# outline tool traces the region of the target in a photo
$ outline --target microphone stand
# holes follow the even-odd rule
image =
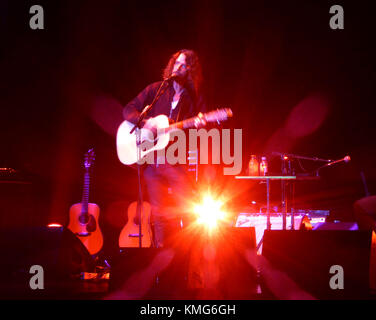
[[[313,161],[326,162],[325,166],[329,165],[333,160],[322,159],[315,157],[308,157],[291,154],[275,152],[272,152],[272,155],[279,156],[281,157],[281,167],[282,175],[288,174],[292,175],[293,170],[295,175],[295,170],[292,169],[291,164],[291,159],[295,159],[308,160]],[[286,183],[283,179],[281,182],[282,198],[282,208],[283,224],[282,229],[285,230],[287,229],[286,214],[287,216],[287,200],[286,187]],[[295,214],[294,210],[295,202],[294,204],[295,198],[295,182],[291,180],[290,186],[291,206],[290,204],[291,218],[291,225],[290,229],[293,230],[295,229],[294,221],[295,223]]]
[[[285,230],[286,230],[286,217],[287,213],[286,194],[286,184],[285,180],[281,180],[282,202],[282,218],[283,216],[282,223],[282,229]],[[282,175],[286,175],[287,174],[287,170],[285,160],[283,156],[281,154],[281,169]]]
[[[272,152],[272,155],[283,156],[281,157],[286,156],[290,158],[292,158],[304,160],[316,161],[325,162],[332,162],[332,160],[318,158],[316,157],[309,157],[301,156],[293,154],[282,153],[276,152]]]
[[[315,173],[316,171],[316,175],[318,178],[319,174],[319,170],[325,167],[326,167],[339,163],[343,162],[347,162],[350,161],[350,157],[347,156],[343,158],[338,160],[333,161],[331,160],[327,160],[328,163],[324,164],[326,165],[323,165],[314,171]],[[348,159],[345,158],[349,157],[348,158]]]
[[[286,157],[304,160],[315,161],[322,162],[326,162],[326,163],[318,168],[311,172],[310,173],[310,174],[315,173],[317,174],[315,174],[318,178],[319,174],[319,170],[325,167],[330,166],[337,163],[344,161],[346,162],[350,161],[350,157],[349,157],[348,156],[341,159],[337,160],[323,159],[315,157],[309,157],[301,156],[293,154],[285,154],[277,152],[274,152],[271,154],[281,156],[282,160],[285,155]],[[348,159],[346,159],[347,157],[348,157]]]
[[[166,91],[167,87],[164,88],[163,89],[164,84],[168,81],[168,77],[167,79],[164,79],[159,87],[157,92],[151,104],[144,107],[144,108],[140,114],[137,122],[131,130],[130,133],[131,134],[135,131],[136,127],[138,129],[141,129],[141,123],[147,114],[151,109],[163,93]]]
[[[291,217],[291,230],[295,230],[295,210],[294,212],[295,204],[295,181],[291,181],[290,188],[290,192],[291,200],[290,198],[291,203],[290,207]],[[294,175],[295,177],[295,168],[291,165],[291,161],[292,160],[288,159],[288,174],[290,175]]]
[[[143,120],[147,114],[151,109],[162,94],[166,91],[167,87],[163,88],[164,85],[167,81],[167,79],[164,79],[161,84],[151,104],[144,107],[144,108],[140,114],[138,120],[131,130],[130,132],[131,134],[135,131],[136,136],[137,154],[137,162],[138,184],[138,197],[137,214],[139,225],[139,247],[142,248],[142,225],[141,220],[143,212],[143,197],[141,181],[141,155],[142,149],[141,142],[142,144],[141,137],[141,124]]]
[[[324,162],[326,163],[317,169],[309,173],[311,176],[314,172],[316,177],[319,177],[319,170],[326,167],[342,162],[348,162],[351,160],[350,156],[345,156],[344,158],[337,160],[323,159],[316,157],[309,157],[301,156],[293,154],[288,154],[276,152],[272,152],[272,155],[279,156],[281,157],[282,166],[281,170],[283,175],[287,171],[291,174],[291,163],[290,159],[297,159],[313,161]],[[285,183],[286,182],[282,181],[282,194],[283,216],[283,230],[286,226],[286,221],[285,214],[287,206],[286,203]],[[291,230],[295,229],[294,228],[294,201],[295,185],[293,181],[290,188],[290,192],[292,197],[291,202],[292,200],[291,211]],[[286,168],[285,157],[289,158],[288,159],[288,171]]]

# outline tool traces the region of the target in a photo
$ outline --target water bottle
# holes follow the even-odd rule
[[[256,155],[251,155],[251,157],[248,166],[248,175],[253,176],[258,176],[259,174],[259,164]]]
[[[266,157],[262,157],[261,159],[260,166],[260,171],[261,175],[266,176],[268,173],[268,166],[267,162]]]

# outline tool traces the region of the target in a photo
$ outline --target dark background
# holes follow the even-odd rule
[[[0,66],[1,70],[0,119],[0,166],[18,170],[17,174],[1,179],[14,182],[1,183],[1,213],[3,226],[17,223],[38,225],[50,222],[66,223],[70,205],[80,201],[83,173],[82,166],[84,153],[92,146],[96,151],[90,199],[101,207],[101,223],[107,234],[106,238],[115,241],[124,223],[127,205],[137,197],[137,172],[122,165],[117,158],[115,146],[115,132],[121,121],[121,108],[149,83],[159,80],[170,55],[181,48],[193,48],[201,59],[205,81],[204,86],[209,108],[232,107],[235,116],[226,126],[243,129],[243,174],[250,154],[269,154],[273,151],[338,160],[349,153],[353,161],[320,170],[322,180],[297,184],[297,207],[331,210],[333,217],[344,220],[352,220],[352,203],[366,194],[359,172],[364,172],[369,192],[374,195],[376,186],[374,129],[375,83],[374,15],[371,9],[371,2],[291,1],[138,1],[92,1],[38,1],[44,8],[45,30],[31,30],[29,25],[31,1],[1,1],[1,21]],[[233,181],[233,177],[222,178],[220,170],[212,184],[220,185],[227,193],[236,190],[233,201],[238,206],[248,206],[251,195],[262,199],[263,187]],[[316,123],[310,133],[295,139],[279,133],[296,105],[304,107],[293,123],[293,128],[305,128]],[[332,30],[329,26],[329,7],[335,4],[343,5],[345,15],[345,30]],[[279,172],[279,159],[270,157],[271,170]],[[320,163],[302,162],[307,172],[319,167]],[[278,188],[274,188],[274,202],[279,200]],[[298,164],[293,163],[299,172],[304,172]]]

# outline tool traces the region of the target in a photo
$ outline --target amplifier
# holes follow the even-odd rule
[[[258,245],[264,236],[264,231],[267,227],[267,213],[239,213],[236,222],[235,227],[255,227],[256,235],[256,241]],[[326,219],[329,214],[329,211],[319,210],[311,210],[304,212],[303,214],[301,210],[294,214],[294,229],[299,230],[301,222],[304,216],[308,217],[313,228],[326,222]],[[274,212],[270,215],[271,227],[272,230],[283,230],[283,214]],[[286,226],[287,230],[291,230],[291,213],[287,213],[286,218]]]

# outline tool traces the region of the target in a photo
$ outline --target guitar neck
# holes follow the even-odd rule
[[[182,129],[191,128],[195,126],[195,119],[197,118],[193,117],[195,118],[190,118],[176,123],[172,124],[167,128],[166,127],[166,132],[170,132],[178,129]]]
[[[232,111],[229,109],[222,109],[220,110],[212,111],[208,113],[202,115],[202,119],[206,121],[207,122],[213,122],[218,121],[225,120],[229,117],[232,116]],[[191,128],[196,126],[197,117],[194,117],[187,119],[170,125],[169,127],[165,129],[165,132],[170,132],[178,129],[182,129]]]
[[[82,199],[81,204],[82,202],[82,212],[88,212],[88,208],[89,192],[90,180],[90,176],[88,170],[87,168],[84,177],[83,192]]]

